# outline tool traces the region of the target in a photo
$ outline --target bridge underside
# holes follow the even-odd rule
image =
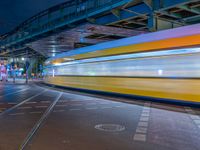
[[[36,53],[45,57],[50,57],[62,52],[76,48],[95,44],[116,39],[132,36],[144,33],[179,27],[200,22],[200,0],[176,0],[172,1],[168,0],[113,0],[103,1],[97,0],[95,1],[89,0],[73,3],[76,1],[71,1],[71,3],[65,3],[40,13],[21,24],[16,30],[0,37],[1,44],[0,42],[1,57],[9,57],[14,54],[19,55],[24,55],[24,49],[28,49],[30,51],[31,55]]]

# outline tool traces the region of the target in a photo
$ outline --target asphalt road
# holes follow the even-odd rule
[[[200,150],[200,109],[152,102],[133,100],[135,99],[116,98],[105,96],[95,95],[69,91],[62,91],[32,84],[26,85],[0,84],[0,150],[83,150],[170,150]]]

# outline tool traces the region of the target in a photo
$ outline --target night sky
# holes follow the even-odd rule
[[[36,14],[48,8],[60,3],[67,1],[68,0],[0,0],[0,33],[1,35],[13,29],[18,25],[27,19]]]

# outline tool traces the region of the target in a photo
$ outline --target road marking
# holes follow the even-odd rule
[[[61,103],[66,102],[69,100],[61,100],[57,103]]]
[[[10,108],[9,108],[0,114],[0,116],[2,116],[7,113],[22,105],[36,97],[47,91],[48,90],[45,90],[33,96],[28,98],[28,99],[25,100]]]
[[[145,102],[143,108],[142,112],[140,116],[140,119],[138,125],[136,129],[136,131],[133,138],[134,141],[146,142],[147,138],[148,128],[150,113],[151,107],[151,102]]]
[[[14,92],[3,95],[0,95],[0,97],[4,97],[10,95],[22,92],[23,91],[25,91],[31,88],[27,88],[25,89],[24,89]]]
[[[13,102],[9,102],[6,104],[12,105],[16,105],[18,103]]]
[[[72,106],[82,106],[82,104],[69,104]]]
[[[8,114],[12,116],[20,115],[24,115],[24,113],[11,113],[13,114]]]
[[[35,106],[35,108],[47,108],[49,106]]]
[[[27,147],[26,146],[30,141],[34,135],[38,130],[47,118],[51,112],[52,112],[54,107],[59,100],[63,94],[63,92],[59,92],[58,96],[57,96],[53,102],[44,113],[40,119],[39,120],[34,126],[28,134],[21,145],[19,149],[19,150],[23,150]]]
[[[71,111],[77,111],[82,109],[68,109]]]
[[[63,105],[57,105],[54,107],[67,107],[68,105],[69,104],[65,105],[67,104]]]
[[[37,111],[33,112],[30,112],[30,114],[39,114],[43,112],[41,111]]]
[[[52,112],[64,112],[66,110],[55,110]]]
[[[38,102],[36,102],[27,102],[24,104],[34,104]]]
[[[16,109],[31,109],[33,107],[19,107]]]
[[[146,134],[140,134],[136,133],[134,136],[134,141],[139,141],[146,142]]]
[[[111,109],[113,107],[101,107],[101,109]]]
[[[147,128],[145,127],[138,127],[136,130],[137,133],[141,133],[146,134],[147,132]]]
[[[90,110],[94,110],[99,108],[96,107],[88,107],[85,109]]]
[[[97,105],[97,103],[88,103],[85,105]]]
[[[117,108],[123,108],[128,106],[122,105],[118,106],[113,106]]]
[[[50,103],[52,101],[40,101],[40,103]]]
[[[138,124],[139,127],[148,127],[148,122],[144,122],[140,121]]]

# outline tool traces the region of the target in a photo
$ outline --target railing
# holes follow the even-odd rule
[[[82,19],[85,19],[91,16],[102,12],[110,9],[117,7],[130,1],[132,0],[72,0],[67,2],[66,2],[51,8],[40,13],[32,17],[24,22],[14,30],[14,31],[7,34],[0,43],[1,47],[8,47],[10,46],[31,38],[35,37],[48,32],[65,26]]]

